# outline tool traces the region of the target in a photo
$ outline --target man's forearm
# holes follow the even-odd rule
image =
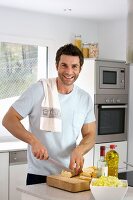
[[[76,148],[77,148],[79,152],[83,155],[87,153],[88,151],[92,149],[95,143],[95,139],[93,136],[91,139],[89,135],[88,135],[84,137]]]
[[[13,118],[6,116],[5,116],[2,123],[5,128],[14,136],[19,139],[29,144],[31,144],[34,139],[34,135],[32,134],[28,131],[27,131],[19,120],[20,119],[16,119],[16,117],[11,117]]]

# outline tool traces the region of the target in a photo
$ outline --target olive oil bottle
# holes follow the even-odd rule
[[[116,145],[112,144],[110,145],[110,149],[106,154],[106,160],[108,164],[108,176],[114,176],[118,177],[118,171],[119,159],[119,155],[116,151],[115,149]]]

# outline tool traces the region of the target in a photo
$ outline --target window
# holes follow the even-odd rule
[[[13,43],[1,42],[0,45],[0,98],[0,122],[1,122],[4,115],[13,102],[21,95],[23,91],[27,89],[31,84],[35,82],[42,77],[45,78],[47,77],[47,47],[44,47],[35,45],[19,44]],[[0,136],[4,136],[4,133],[9,134],[1,124],[0,125]],[[28,126],[27,122],[25,126]]]

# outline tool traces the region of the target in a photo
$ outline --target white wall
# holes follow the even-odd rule
[[[50,51],[49,60],[49,75],[53,77],[55,73],[54,62],[55,55],[57,48],[65,43],[73,42],[74,36],[76,34],[81,34],[83,42],[98,42],[100,50],[100,57],[105,58],[125,60],[126,58],[126,51],[127,23],[126,19],[105,21],[99,22],[101,21],[96,21],[81,19],[76,19],[68,17],[62,17],[54,15],[48,15],[37,13],[4,8],[0,7],[0,26],[1,24],[0,33],[0,40],[15,40],[18,38],[18,41],[22,41],[23,43],[27,42],[37,44],[49,46]]]
[[[90,42],[93,41],[97,42],[98,38],[97,23],[92,21],[86,20],[77,19],[66,17],[61,17],[41,14],[39,13],[19,11],[14,9],[10,9],[0,8],[0,40],[6,39],[7,40],[14,38],[15,39],[16,37],[20,39],[20,41],[32,43],[40,42],[43,45],[48,45],[50,50],[49,61],[49,72],[50,76],[53,76],[55,71],[54,64],[55,53],[58,47],[63,45],[63,44],[72,42],[75,34],[81,34],[82,36],[82,40]]]

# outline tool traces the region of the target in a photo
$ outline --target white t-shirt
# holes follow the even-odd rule
[[[95,117],[94,113],[93,104],[90,95],[86,92],[75,85],[71,93],[67,94],[59,94],[59,100],[61,108],[62,122],[62,132],[60,133],[50,132],[46,132],[40,129],[40,122],[41,104],[44,97],[44,92],[41,82],[37,82],[28,88],[16,102],[11,106],[24,118],[29,115],[29,121],[30,131],[40,140],[42,144],[44,144],[48,151],[49,156],[59,161],[67,167],[69,166],[70,159],[70,155],[72,151],[76,146],[76,141],[78,137],[81,133],[81,129],[84,124],[89,123],[95,121]],[[47,175],[60,173],[62,169],[59,169],[56,165],[52,164],[47,160],[39,160],[34,157],[31,150],[31,146],[28,144],[28,173],[40,175]]]

